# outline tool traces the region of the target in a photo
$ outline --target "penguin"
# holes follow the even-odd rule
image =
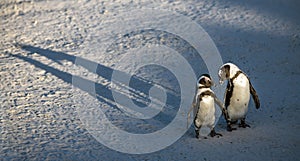
[[[214,93],[210,88],[213,84],[213,82],[208,74],[202,74],[198,80],[197,84],[196,95],[195,94],[193,105],[191,109],[196,109],[196,111],[194,119],[194,124],[195,128],[196,138],[199,139],[199,131],[201,127],[207,127],[211,130],[209,135],[212,137],[217,136],[222,136],[222,134],[218,133],[216,133],[214,128],[215,118],[215,103],[221,108],[223,113],[224,113],[225,108],[223,103],[218,99]]]
[[[257,94],[255,90],[250,81],[249,77],[233,63],[227,63],[223,65],[219,69],[218,73],[220,84],[223,84],[224,80],[228,80],[227,86],[226,88],[224,101],[227,114],[226,113],[227,131],[237,130],[230,125],[234,123],[235,123],[239,120],[240,120],[239,127],[243,127],[244,128],[249,127],[250,129],[250,125],[246,124],[245,120],[247,111],[248,111],[248,106],[250,98],[250,95],[252,95],[256,108],[256,109],[260,108],[260,102]]]

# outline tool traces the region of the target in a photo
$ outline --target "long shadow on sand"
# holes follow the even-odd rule
[[[101,102],[106,104],[112,108],[106,111],[107,118],[113,123],[120,128],[129,132],[136,133],[147,133],[156,131],[164,127],[173,120],[174,116],[175,117],[180,105],[180,94],[177,96],[167,91],[167,99],[164,107],[162,111],[151,119],[136,119],[128,116],[122,112],[114,102],[114,98],[112,93],[112,89],[105,85],[77,76],[71,74],[60,70],[28,57],[23,56],[19,54],[11,54],[11,56],[21,59],[29,63],[54,75],[65,82],[73,85],[81,90],[86,92],[95,97]],[[59,64],[63,64],[59,61],[65,60],[69,61],[86,69],[90,72],[92,72],[102,77],[111,82],[113,72],[119,72],[119,74],[126,76],[130,76],[129,74],[119,71],[113,69],[89,60],[71,55],[62,52],[58,52],[28,45],[22,45],[18,44],[18,46],[30,53],[36,53],[49,59]],[[144,108],[148,105],[150,101],[149,94],[149,89],[154,86],[154,82],[143,80],[145,79],[135,76],[131,76],[130,85],[130,93],[133,93],[134,97],[132,97],[117,91],[113,91],[125,97],[130,97],[136,105],[137,104],[139,107]],[[143,129],[136,126],[140,124],[148,125],[154,128],[149,128]],[[74,77],[82,83],[77,85],[73,83]],[[91,84],[95,86],[95,93],[89,89]],[[115,117],[114,114],[116,110],[121,111],[121,117],[119,111]],[[116,119],[117,118],[118,122],[114,122]],[[124,123],[129,125],[124,126]],[[81,85],[83,84],[89,84],[87,85]]]

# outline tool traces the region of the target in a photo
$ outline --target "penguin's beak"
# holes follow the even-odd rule
[[[211,85],[212,86],[216,86],[213,80],[210,81]]]
[[[219,81],[219,84],[221,84],[221,86],[224,82],[221,78]]]
[[[221,84],[221,86],[224,82],[224,73],[222,69],[220,69],[218,74],[219,80],[219,84]]]

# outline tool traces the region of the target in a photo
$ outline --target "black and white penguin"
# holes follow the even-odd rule
[[[218,99],[214,93],[210,88],[213,84],[212,80],[208,74],[203,74],[203,76],[202,74],[198,80],[196,96],[195,96],[193,104],[193,109],[196,109],[196,111],[194,119],[194,123],[196,135],[196,138],[199,138],[199,131],[201,127],[208,128],[211,130],[209,135],[212,137],[217,136],[223,136],[220,134],[215,132],[214,128],[215,118],[215,102],[219,106],[223,112],[225,108],[222,102]]]
[[[224,84],[223,83],[224,80],[228,80],[228,82],[225,94],[225,106],[227,113],[226,119],[227,123],[227,130],[229,131],[236,130],[236,128],[232,128],[231,123],[236,123],[239,119],[240,121],[239,127],[244,127],[242,128],[250,127],[249,125],[245,123],[246,114],[248,110],[248,105],[250,98],[250,94],[251,94],[255,103],[257,110],[260,106],[260,102],[257,94],[250,81],[250,80],[246,74],[235,65],[231,63],[226,63],[220,67],[218,74],[220,79],[220,84]]]

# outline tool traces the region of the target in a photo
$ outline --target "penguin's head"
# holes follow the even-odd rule
[[[234,77],[235,74],[239,71],[241,70],[234,64],[232,63],[225,63],[227,64],[223,64],[220,68],[218,73],[219,79],[220,84],[223,84],[224,80],[230,79],[230,78]]]
[[[211,81],[211,77],[207,74],[202,74],[198,80],[198,85],[197,83],[198,88],[202,87],[209,88],[214,84],[212,80]]]

